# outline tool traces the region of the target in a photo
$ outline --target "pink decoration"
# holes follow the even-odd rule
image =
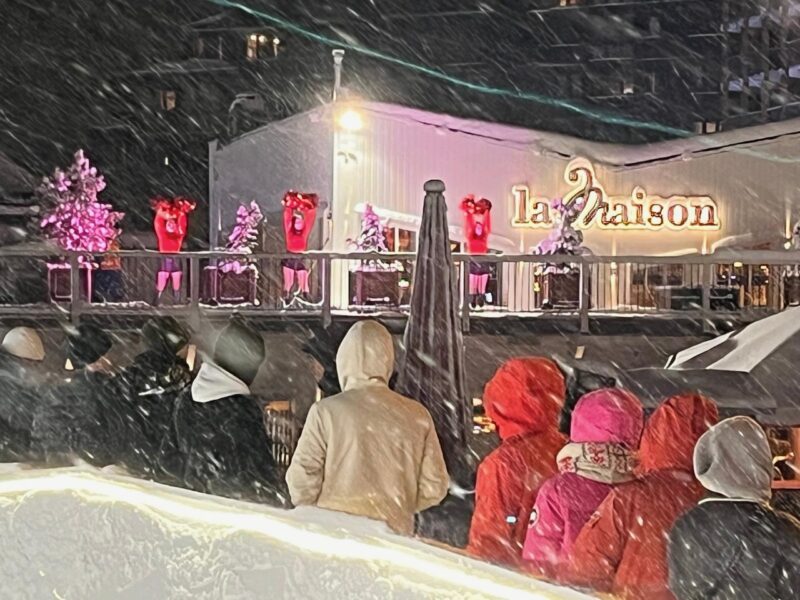
[[[92,166],[80,149],[74,156],[74,162],[66,172],[56,168],[52,177],[45,177],[37,192],[46,208],[40,224],[45,236],[54,241],[64,250],[92,253],[102,253],[108,251],[120,232],[117,225],[125,213],[112,211],[112,205],[99,202],[97,196],[106,186],[103,176],[98,174],[97,169]],[[80,257],[81,262],[86,259]]]
[[[236,223],[228,238],[225,250],[229,252],[241,254],[250,254],[258,241],[258,229],[264,218],[256,201],[252,201],[249,205],[240,205],[237,211]],[[221,272],[233,272],[239,274],[249,267],[249,263],[245,261],[232,259],[221,263],[220,268]]]

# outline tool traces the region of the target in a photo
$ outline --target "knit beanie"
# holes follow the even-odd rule
[[[67,353],[68,357],[75,368],[82,368],[95,362],[105,355],[111,349],[112,340],[102,329],[91,323],[82,323],[76,327],[67,329]]]
[[[260,334],[249,327],[240,318],[234,317],[219,335],[214,348],[213,359],[217,365],[238,378],[248,386],[254,381],[258,371],[266,356],[263,339]]]
[[[6,333],[0,346],[4,352],[15,357],[35,361],[42,361],[45,357],[44,347],[40,336],[34,329],[27,327],[16,327]]]
[[[700,437],[694,451],[694,469],[697,478],[706,489],[726,497],[767,502],[771,496],[772,472],[772,458],[765,431],[751,417],[737,416],[722,421],[710,429]]]
[[[171,357],[175,355],[189,343],[190,336],[188,332],[174,317],[168,316],[162,316],[149,319],[142,328],[142,336],[144,343],[148,350],[154,351]]]

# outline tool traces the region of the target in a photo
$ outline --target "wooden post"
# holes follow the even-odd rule
[[[462,309],[461,313],[462,321],[462,333],[469,333],[470,329],[470,302],[469,265],[468,261],[462,260],[460,265],[462,286]]]
[[[579,266],[579,307],[580,329],[580,333],[585,334],[589,334],[589,319],[590,295],[590,287],[588,283],[588,278],[586,264],[583,260]]]
[[[71,322],[76,326],[79,322],[82,310],[82,292],[80,282],[80,270],[79,255],[73,252],[69,254],[70,274],[70,316]]]
[[[324,256],[320,262],[322,293],[322,324],[325,329],[329,328],[332,322],[331,307],[332,301],[331,297],[332,291],[332,279],[331,260],[330,256]]]
[[[190,326],[196,330],[200,328],[200,310],[199,306],[200,294],[200,260],[198,256],[192,255],[189,260],[189,267],[190,289],[189,294],[190,316]]]
[[[711,313],[710,308],[710,286],[709,282],[713,274],[713,265],[704,263],[700,265],[701,295],[702,317],[702,329],[704,333],[708,333],[712,332],[710,320]]]

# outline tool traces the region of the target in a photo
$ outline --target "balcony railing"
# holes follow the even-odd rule
[[[153,251],[124,251],[87,258],[75,253],[54,254],[51,250],[28,251],[9,247],[0,249],[0,314],[23,315],[62,313],[74,320],[93,314],[136,314],[156,312],[184,315],[195,323],[204,315],[225,314],[235,311],[253,315],[295,314],[320,317],[327,327],[334,314],[359,314],[380,312],[407,313],[413,285],[416,254],[327,253],[234,255],[222,252],[185,252],[167,255]],[[678,315],[701,318],[775,312],[800,299],[800,252],[747,252],[733,262],[731,256],[697,255],[675,257],[619,256],[453,255],[464,327],[468,331],[471,317],[560,315],[576,317],[585,332],[592,315]],[[285,261],[301,259],[309,275],[309,297],[284,294]],[[489,264],[490,271],[485,305],[477,309],[468,276],[470,262]],[[161,299],[157,298],[155,283],[167,257],[182,274],[169,280]],[[244,267],[239,274],[223,266],[237,260]],[[180,288],[173,294],[173,281]]]

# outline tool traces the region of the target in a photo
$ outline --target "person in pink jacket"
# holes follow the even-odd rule
[[[557,580],[561,567],[567,565],[571,547],[583,527],[614,485],[634,479],[635,454],[643,428],[643,409],[639,400],[630,392],[619,389],[601,389],[586,394],[578,402],[572,414],[570,441],[557,455],[557,464],[559,473],[544,483],[540,489],[531,515],[523,550],[524,569],[534,574]]]

